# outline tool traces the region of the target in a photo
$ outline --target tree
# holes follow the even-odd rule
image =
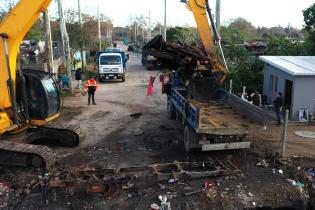
[[[305,38],[308,48],[308,53],[311,55],[315,55],[315,2],[314,4],[310,6],[310,7],[303,11],[304,20],[305,24],[305,28],[304,28],[306,32],[306,40]]]
[[[252,24],[252,23],[243,18],[239,17],[237,18],[232,20],[229,25],[228,28],[235,30],[243,31],[242,32],[243,34],[245,39],[248,40],[249,40],[253,39],[256,35],[256,29]]]
[[[177,27],[172,27],[168,28],[167,33],[167,41],[170,42],[174,42],[179,41],[185,43],[195,43],[197,39],[197,37],[196,28],[192,27],[187,27],[189,26],[184,27],[176,26]]]
[[[29,40],[33,40],[37,42],[43,39],[44,38],[43,27],[44,29],[44,24],[42,19],[38,19],[38,20],[32,27],[27,34],[24,39]]]
[[[221,36],[222,44],[228,45],[233,44],[240,44],[244,42],[245,38],[243,33],[238,29],[230,29],[232,28],[222,26],[220,30],[221,30]]]
[[[77,12],[72,10],[67,10],[64,15],[66,23],[68,35],[69,35],[70,47],[74,50],[80,49],[82,42],[86,51],[97,51],[99,46],[98,31],[97,17],[87,14],[82,14],[83,20],[83,25],[81,29],[77,16]],[[102,34],[106,34],[107,27],[112,28],[112,24],[111,20],[102,14],[100,16],[101,26],[101,30]],[[53,36],[58,36],[60,33],[58,27],[51,27],[56,30],[52,30]],[[108,47],[108,42],[102,42],[102,46],[105,48]]]
[[[303,56],[308,55],[307,51],[307,47],[305,42],[297,40],[294,40],[288,39],[284,37],[270,37],[268,43],[269,41],[267,49],[268,55],[272,55],[289,56]]]
[[[315,29],[315,2],[314,4],[310,6],[310,7],[303,11],[304,20],[305,24],[305,28],[307,31],[311,31],[311,30]]]

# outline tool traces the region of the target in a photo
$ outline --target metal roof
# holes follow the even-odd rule
[[[259,59],[286,72],[289,74],[296,76],[315,76],[315,56],[260,56]]]

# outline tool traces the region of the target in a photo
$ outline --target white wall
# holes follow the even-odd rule
[[[301,109],[307,108],[310,114],[310,112],[311,112],[315,113],[315,76],[297,76],[295,79],[295,87],[293,90],[294,99],[292,100],[294,101],[292,109],[292,117],[296,119],[298,119],[298,111]]]
[[[271,103],[275,99],[276,95],[276,91],[272,90],[269,89],[270,82],[270,75],[274,75],[274,76],[278,77],[277,92],[281,92],[284,98],[285,84],[285,80],[289,80],[293,81],[293,90],[294,88],[294,76],[291,75],[275,67],[268,64],[265,65],[264,76],[264,81],[263,94],[267,96],[268,98],[268,102]]]

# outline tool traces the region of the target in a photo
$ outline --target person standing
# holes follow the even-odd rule
[[[80,89],[81,85],[82,77],[81,73],[82,75],[81,68],[78,68],[75,73],[75,79],[77,80],[77,84],[76,88],[79,89]]]
[[[62,85],[62,89],[69,89],[69,79],[67,75],[66,74],[62,74],[61,78],[60,78]]]
[[[253,104],[258,107],[261,107],[262,103],[261,102],[261,96],[259,92],[257,91],[256,91],[252,98]]]
[[[281,123],[281,118],[280,120],[282,108],[282,94],[283,93],[279,92],[278,91],[276,99],[273,101],[275,109],[275,112],[277,117],[278,125],[282,124]]]
[[[96,105],[95,100],[95,92],[97,88],[97,84],[96,81],[92,75],[90,78],[90,79],[85,82],[85,86],[86,90],[88,93],[88,105],[90,105],[91,97],[92,99],[93,105]]]

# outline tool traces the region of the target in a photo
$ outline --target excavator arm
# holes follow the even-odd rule
[[[208,19],[207,11],[208,10],[210,14],[209,8],[207,8],[208,2],[207,0],[180,0],[184,3],[186,3],[187,8],[193,13],[196,24],[197,24],[197,28],[199,32],[200,38],[206,51],[208,56],[211,60],[212,70],[214,73],[217,72],[222,74],[222,78],[221,76],[220,81],[222,83],[228,75],[228,71],[226,67],[222,66],[218,61],[217,56],[215,42],[213,38],[214,37],[212,32],[214,32],[214,35],[218,36],[216,33],[215,27],[213,23],[213,21],[211,21],[211,23],[213,29],[211,29]],[[217,38],[219,42],[219,37],[217,37]]]
[[[0,24],[0,36],[1,34],[0,45],[0,134],[12,129],[15,126],[16,122],[14,122],[14,115],[17,116],[16,113],[14,114],[13,106],[15,102],[14,97],[16,93],[16,66],[17,56],[20,44],[24,37],[36,21],[42,12],[47,9],[51,1],[52,0],[20,0],[16,5],[3,20]]]

